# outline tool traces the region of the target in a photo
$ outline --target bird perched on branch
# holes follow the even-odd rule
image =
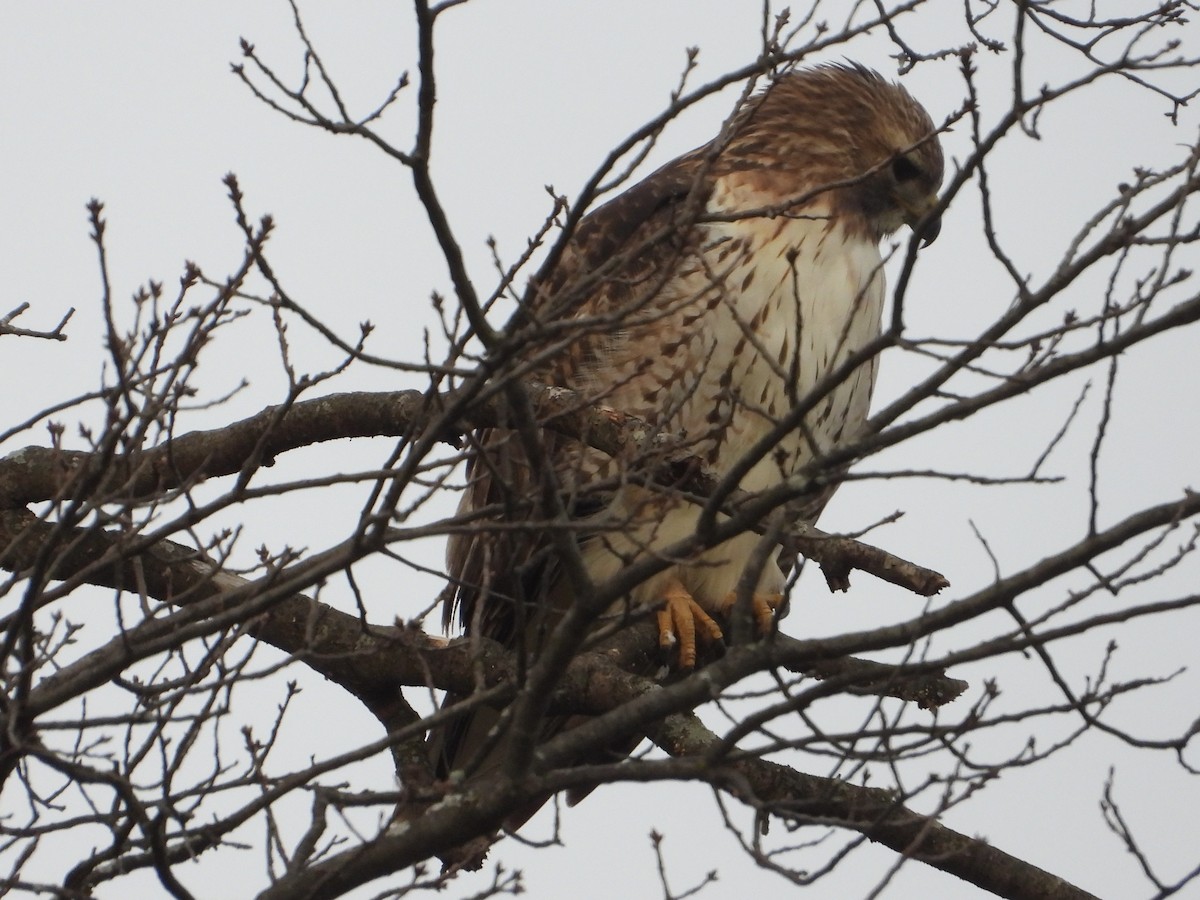
[[[880,333],[885,289],[880,241],[906,224],[928,243],[938,235],[938,197],[944,162],[934,123],[904,88],[857,64],[791,70],[741,105],[715,140],[674,160],[583,218],[549,272],[534,280],[513,328],[526,344],[513,376],[570,388],[586,402],[636,416],[657,432],[678,437],[678,446],[745,491],[764,492],[801,473],[819,474],[822,458],[862,434],[876,373],[876,355],[864,351]],[[661,560],[658,570],[594,612],[655,609],[662,643],[682,670],[696,665],[697,643],[719,641],[739,596],[760,633],[769,630],[784,593],[785,573],[756,531],[746,531],[708,547],[688,546],[701,515],[701,504],[637,476],[647,459],[612,457],[515,421],[513,427],[478,433],[460,511],[472,527],[452,539],[447,554],[453,595],[444,608],[448,627],[458,618],[467,635],[485,634],[534,660],[566,610],[614,576],[648,559]],[[443,772],[480,763],[496,713],[475,713],[436,746]],[[789,514],[812,521],[828,500],[842,467],[814,479],[815,489]]]

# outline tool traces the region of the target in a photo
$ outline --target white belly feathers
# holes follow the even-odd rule
[[[605,404],[642,417],[671,434],[684,435],[689,448],[719,473],[726,471],[810,394],[821,379],[879,334],[884,287],[879,248],[859,235],[850,238],[818,210],[813,217],[760,217],[708,224],[708,241],[629,329],[614,338],[605,367],[617,377],[603,389]],[[741,479],[741,488],[754,491],[772,487],[831,447],[856,437],[867,417],[875,372],[874,358],[860,366],[812,406],[800,428],[794,428]],[[662,551],[694,531],[699,508],[682,501],[670,502],[631,487],[620,492],[609,511],[616,527],[592,540],[584,550],[589,569],[598,580],[615,573],[635,557]],[[650,601],[665,577],[678,577],[701,605],[710,609],[735,588],[759,536],[749,533],[674,566],[638,589],[635,602]],[[772,562],[759,577],[760,590],[779,592],[783,576]],[[720,199],[711,202],[709,213],[720,213]]]

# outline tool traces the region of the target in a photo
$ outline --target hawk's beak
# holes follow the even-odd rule
[[[910,215],[907,222],[921,241],[921,246],[925,247],[934,242],[940,233],[941,227],[941,215],[938,209],[939,199],[936,194],[931,194],[916,208],[910,210]]]

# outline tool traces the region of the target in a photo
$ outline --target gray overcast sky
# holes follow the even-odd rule
[[[126,1],[114,4],[4,3],[0,15],[0,269],[4,274],[0,314],[27,300],[26,327],[50,327],[68,305],[78,309],[65,344],[6,341],[0,352],[7,425],[95,384],[103,362],[99,279],[83,206],[93,195],[106,202],[111,279],[121,315],[132,315],[125,298],[150,277],[174,289],[185,258],[220,278],[238,261],[241,244],[220,178],[237,172],[250,212],[275,216],[272,262],[300,302],[348,339],[367,318],[378,326],[370,349],[398,359],[420,359],[422,329],[436,326],[428,295],[450,289],[403,169],[364,142],[307,130],[260,105],[229,71],[243,36],[288,79],[301,75],[301,52],[284,2],[176,4]],[[440,88],[434,174],[479,284],[494,283],[486,237],[511,261],[550,210],[545,184],[572,195],[616,142],[664,107],[691,45],[701,48],[695,84],[752,60],[759,45],[761,4],[750,0],[571,3],[479,1],[448,15],[437,43]],[[1115,765],[1118,796],[1164,873],[1175,877],[1194,864],[1200,790],[1165,758],[1136,753],[1093,734],[1045,765],[1012,771],[944,820],[1107,897],[1148,894],[1132,860],[1103,826],[1097,808],[1108,768]],[[998,227],[1023,270],[1044,276],[1076,229],[1138,165],[1166,166],[1196,137],[1195,112],[1169,123],[1166,102],[1121,82],[1105,80],[1046,116],[1040,142],[1019,136],[996,156],[991,171]],[[869,481],[844,487],[822,524],[852,530],[902,508],[907,516],[872,540],[949,575],[954,598],[992,580],[992,565],[971,526],[980,529],[1004,572],[1045,555],[1081,534],[1086,524],[1086,461],[1101,396],[1098,382],[1076,428],[1053,454],[1047,469],[1068,479],[1060,486],[988,489],[934,481]],[[649,830],[662,831],[673,889],[682,890],[716,867],[721,877],[701,897],[790,896],[796,889],[750,865],[720,822],[712,797],[702,785],[603,788],[563,819],[563,846],[535,854],[509,839],[491,858],[525,870],[529,897],[657,897]],[[1192,342],[1179,334],[1124,363],[1101,486],[1109,521],[1193,486],[1200,416],[1190,395],[1198,373]],[[941,239],[923,255],[910,296],[909,325],[914,334],[969,338],[1004,310],[1013,293],[982,241],[978,198],[968,190],[946,216]],[[885,454],[871,469],[936,469],[1023,475],[1060,426],[1083,378]],[[306,26],[353,112],[368,112],[415,61],[411,14],[405,3],[302,3]],[[227,405],[197,416],[192,425],[210,427],[281,400],[284,385],[267,316],[258,317],[212,350],[206,384],[215,398],[247,378],[252,385]],[[1077,682],[1098,666],[1106,640],[1120,638],[1119,677],[1168,674],[1194,657],[1194,614],[1167,629],[1148,623],[1079,640],[1059,660]],[[914,598],[860,577],[850,595],[834,597],[811,578],[784,629],[795,635],[826,634],[912,615]],[[319,549],[338,539],[357,514],[356,493],[344,491],[314,516],[311,496],[278,504],[247,522],[246,551],[262,542]],[[298,763],[375,737],[371,720],[319,683],[308,688],[317,715],[346,725],[295,731]],[[1177,734],[1196,714],[1197,678],[1189,673],[1144,701],[1113,709],[1118,719],[1151,735]],[[405,600],[403,608],[369,609],[378,622],[414,615],[439,589],[436,579],[378,564],[367,568],[369,597]],[[712,137],[737,94],[732,88],[691,110],[664,134],[646,170]],[[993,676],[1018,710],[1049,682],[1035,660],[1005,659],[951,673],[972,681],[972,696]],[[805,896],[835,898],[865,895],[884,871],[891,854],[867,848]],[[952,62],[921,67],[905,83],[939,121],[962,103],[962,86]],[[379,463],[376,446],[323,448],[280,463],[279,478]],[[254,885],[261,854],[247,852],[239,863],[181,873],[199,896],[227,897],[232,876]],[[961,42],[956,2],[934,2],[908,33],[924,50]],[[899,874],[894,896],[975,897],[975,889],[912,863]],[[984,120],[995,120],[1008,97],[1009,57],[979,54]],[[335,390],[420,387],[416,376],[359,366],[333,385]],[[925,369],[921,360],[897,355],[884,360],[877,405],[898,395]],[[1075,63],[1034,37],[1032,67],[1048,83],[1071,77]],[[892,47],[880,36],[837,50],[893,76]],[[979,740],[980,762],[1002,761],[1018,751],[1028,735],[1020,728]],[[336,358],[296,327],[291,333],[300,367],[316,371]],[[408,92],[382,127],[398,146],[407,147],[414,101]],[[1009,624],[989,617],[953,635],[963,646]],[[970,139],[962,126],[944,140],[950,156],[966,154]],[[353,609],[341,585],[329,585],[322,600]],[[1047,724],[1038,746],[1067,734],[1067,723]],[[437,567],[442,548],[432,543],[413,552]],[[47,439],[37,431],[16,438],[0,452]],[[530,826],[530,836],[549,833],[545,814]],[[470,896],[464,880],[449,895]]]

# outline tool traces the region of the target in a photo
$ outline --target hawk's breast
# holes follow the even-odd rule
[[[707,223],[699,250],[685,259],[646,311],[645,324],[628,332],[613,347],[611,379],[615,396],[608,403],[646,418],[671,433],[683,434],[693,449],[718,471],[726,470],[813,392],[823,378],[879,334],[884,287],[879,248],[816,209],[802,216],[757,217]],[[866,419],[876,369],[872,359],[824,394],[803,419],[803,426],[785,435],[774,452],[758,462],[741,483],[752,491],[770,487],[834,445],[857,435]],[[709,213],[721,214],[721,193],[710,204]]]

